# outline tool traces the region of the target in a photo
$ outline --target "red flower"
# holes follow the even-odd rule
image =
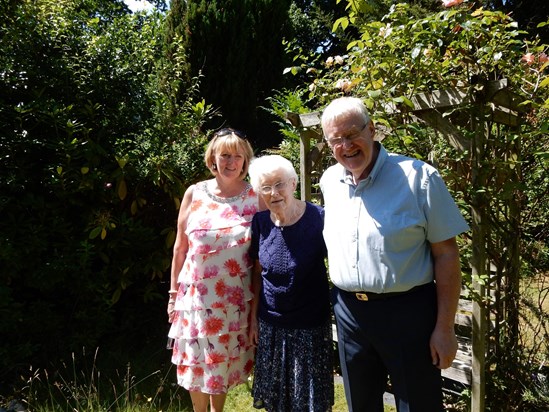
[[[224,296],[227,290],[227,288],[225,282],[222,280],[220,280],[216,283],[215,288],[215,292],[217,296],[222,297]]]
[[[208,318],[207,318],[204,324],[203,332],[207,335],[214,335],[218,333],[222,328],[224,324],[223,320],[222,319],[218,317],[213,316]]]
[[[239,345],[242,349],[243,348],[246,346],[247,340],[244,335],[240,334],[237,338],[238,338]]]
[[[228,259],[224,264],[224,268],[228,270],[231,277],[235,277],[242,271],[241,267],[238,262],[234,259]]]
[[[228,344],[230,340],[230,335],[228,334],[223,334],[218,337],[218,342],[222,344]]]
[[[192,372],[193,370],[193,375],[199,377],[204,375],[204,371],[203,368],[198,366],[199,367],[193,367]]]
[[[193,200],[191,204],[191,211],[195,211],[201,207],[202,205],[202,201],[200,200]]]
[[[228,302],[229,302],[236,306],[239,306],[240,310],[245,310],[244,304],[244,293],[241,287],[229,287],[227,291],[229,295],[227,297]]]
[[[253,367],[253,360],[249,359],[248,361],[244,367],[244,371],[249,374],[251,371]]]
[[[239,331],[240,329],[240,322],[238,321],[234,321],[236,322],[230,322],[229,327],[229,331],[233,332],[235,331]]]
[[[229,385],[232,385],[237,383],[240,382],[240,375],[241,377],[240,371],[235,371],[229,375],[228,382]]]
[[[206,355],[205,360],[207,365],[208,364],[214,364],[224,362],[226,359],[225,355],[216,352],[212,352],[207,354]]]
[[[222,376],[213,376],[208,379],[206,383],[206,387],[211,390],[215,393],[221,391],[222,391],[226,388],[224,388],[223,380]]]
[[[199,294],[203,296],[207,294],[208,293],[208,289],[207,286],[203,283],[198,283],[196,286],[197,291],[198,289]]]
[[[215,265],[211,266],[208,266],[204,271],[204,278],[210,278],[217,277],[219,273],[219,268]]]

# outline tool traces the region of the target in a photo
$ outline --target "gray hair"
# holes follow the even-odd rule
[[[260,193],[261,182],[266,177],[274,175],[281,171],[287,178],[294,178],[297,186],[298,177],[293,164],[287,159],[279,155],[265,155],[265,156],[254,158],[251,162],[248,171],[250,178],[250,182],[257,194]]]
[[[321,121],[322,128],[324,129],[325,124],[351,114],[355,114],[363,117],[364,123],[366,124],[370,123],[370,116],[366,107],[360,98],[344,96],[346,97],[341,97],[334,100],[325,108],[322,114]]]

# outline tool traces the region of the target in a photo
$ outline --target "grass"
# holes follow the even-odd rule
[[[17,401],[27,410],[37,412],[67,412],[71,411],[86,412],[150,412],[192,412],[192,406],[188,392],[175,384],[175,372],[172,366],[168,364],[165,371],[157,370],[140,379],[134,376],[129,364],[122,372],[116,372],[114,378],[108,378],[102,375],[96,366],[97,350],[92,359],[92,364],[89,368],[73,354],[71,362],[62,362],[62,367],[52,375],[43,370],[33,370],[17,397],[0,399],[0,406],[5,408]],[[227,412],[246,412],[259,411],[252,407],[251,380],[246,384],[240,385],[230,391],[227,397],[225,408]],[[335,382],[335,401],[332,412],[343,412],[347,411],[343,384]],[[385,412],[395,412],[395,408],[386,405]]]
[[[240,385],[229,392],[227,398],[225,410],[229,412],[237,411],[242,412],[246,412],[259,411],[253,408],[251,394],[251,385]],[[342,384],[336,382],[335,387],[335,401],[332,412],[347,412],[348,410],[345,399],[344,389]],[[393,407],[386,405],[385,408],[385,412],[393,412],[397,410]]]

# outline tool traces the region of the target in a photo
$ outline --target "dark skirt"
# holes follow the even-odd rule
[[[288,329],[274,326],[259,319],[259,340],[256,356],[252,394],[254,401],[254,407],[258,409],[264,408],[269,412],[323,412],[330,411],[334,401],[333,361],[333,353],[332,330],[330,320],[320,327],[309,329]]]

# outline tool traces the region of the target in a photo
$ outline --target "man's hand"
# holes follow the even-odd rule
[[[445,369],[450,367],[456,355],[458,346],[457,340],[454,329],[435,328],[431,336],[430,343],[430,348],[433,365],[440,369]]]

